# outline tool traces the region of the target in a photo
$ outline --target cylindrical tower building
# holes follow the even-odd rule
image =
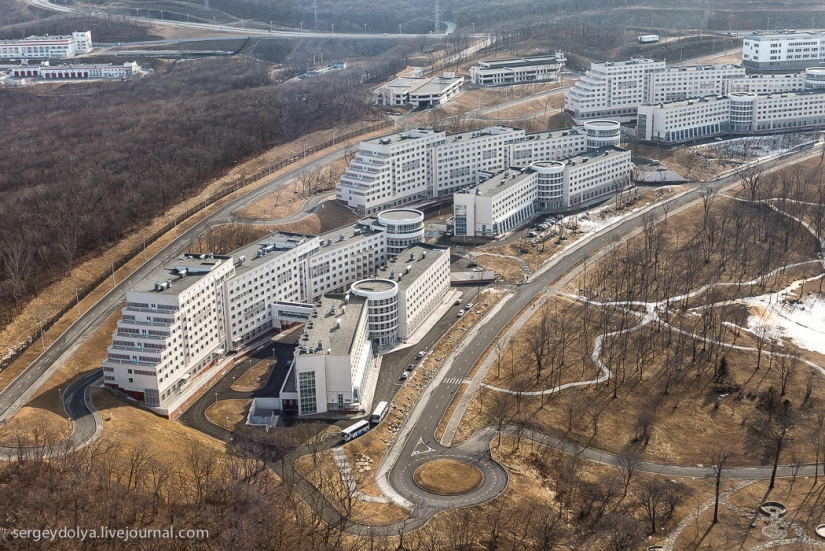
[[[398,286],[396,282],[390,279],[372,278],[358,281],[352,284],[351,289],[352,294],[367,298],[369,338],[378,346],[393,346],[397,341],[399,319],[398,306]]]
[[[421,211],[410,208],[400,208],[380,212],[377,216],[378,223],[386,228],[387,244],[387,255],[395,256],[405,249],[424,240],[425,231],[424,226],[424,215]]]
[[[585,121],[584,126],[587,136],[587,149],[590,151],[606,147],[620,146],[621,140],[621,126],[619,122],[608,120]]]
[[[563,202],[563,192],[564,174],[565,163],[556,161],[534,163],[532,167],[537,173],[537,178],[538,192],[537,199],[540,210],[558,210],[562,208]]]

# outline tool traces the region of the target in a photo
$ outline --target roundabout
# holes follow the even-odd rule
[[[438,459],[425,463],[417,468],[413,474],[413,480],[419,488],[436,495],[459,495],[467,493],[477,488],[483,482],[483,475],[479,468],[467,462],[449,459]]]

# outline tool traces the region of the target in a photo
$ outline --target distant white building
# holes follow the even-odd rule
[[[484,86],[511,85],[521,83],[554,81],[558,80],[563,70],[566,59],[563,52],[556,51],[554,55],[536,56],[480,61],[477,65],[470,67],[471,82],[476,85]]]
[[[140,68],[136,62],[126,62],[121,65],[105,64],[90,64],[50,65],[48,61],[43,61],[38,66],[22,65],[11,68],[12,76],[30,78],[34,77],[49,80],[105,79],[120,79],[129,78],[140,73]]]
[[[821,128],[825,128],[825,89],[813,89],[804,91],[773,94],[738,93],[684,101],[640,106],[637,124],[637,138],[642,141],[666,144],[684,143],[692,140],[724,135],[746,135],[794,131]]]
[[[16,40],[0,40],[0,58],[13,59],[56,59],[71,58],[78,54],[88,53],[93,48],[90,30],[84,32],[74,32],[70,35],[40,36],[30,36],[24,39]]]
[[[537,162],[527,168],[517,169],[512,168],[496,174],[475,185],[466,187],[453,195],[454,235],[497,238],[520,226],[536,212],[540,210],[559,212],[600,202],[624,189],[630,182],[631,156],[630,151],[610,146],[586,152],[562,161]]]
[[[598,118],[628,122],[635,120],[638,106],[647,103],[679,100],[704,95],[714,95],[727,93],[729,80],[745,76],[745,68],[733,65],[714,65],[683,67],[667,67],[664,61],[655,61],[651,59],[634,59],[630,61],[593,63],[590,70],[577,82],[565,96],[564,109],[577,122]]]
[[[428,107],[442,105],[461,93],[464,77],[457,77],[452,73],[444,73],[443,76],[426,78],[418,77],[400,77],[374,90],[373,95],[375,103],[379,105],[397,106],[409,104],[415,107]]]
[[[820,32],[813,33],[809,32],[781,31],[783,32],[756,32],[744,35],[742,61],[743,65],[749,69],[773,71],[799,70],[814,66],[825,61],[825,35]]]

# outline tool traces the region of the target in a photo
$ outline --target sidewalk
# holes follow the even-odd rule
[[[407,348],[417,344],[427,335],[442,317],[453,305],[456,299],[460,298],[465,293],[452,287],[441,303],[403,343],[395,346],[392,350],[393,352]]]

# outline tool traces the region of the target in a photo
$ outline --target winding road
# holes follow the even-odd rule
[[[424,392],[389,451],[377,477],[380,487],[390,498],[411,510],[409,517],[399,523],[377,527],[354,523],[341,516],[317,490],[293,470],[274,465],[274,469],[299,492],[325,521],[354,533],[380,533],[389,535],[412,531],[425,523],[437,512],[451,508],[477,505],[497,497],[508,485],[507,471],[491,456],[490,445],[497,431],[492,426],[481,429],[459,446],[443,446],[435,437],[435,432],[455,393],[459,391],[468,373],[480,359],[488,344],[497,340],[507,324],[527,305],[550,287],[571,278],[576,269],[593,258],[611,242],[639,231],[648,217],[670,214],[700,200],[704,187],[698,186],[663,202],[634,212],[605,229],[575,243],[536,272],[528,283],[511,288],[511,294],[479,322],[442,365]],[[268,182],[259,188],[218,209],[187,230],[123,281],[84,314],[0,395],[0,420],[6,421],[105,319],[119,308],[126,290],[152,270],[184,252],[195,236],[209,226],[234,219],[237,212],[299,176],[322,166],[342,156],[342,149],[327,154]],[[438,458],[452,458],[469,462],[480,468],[485,478],[478,488],[461,496],[439,496],[424,491],[414,483],[412,476],[417,466]],[[71,436],[62,443],[51,446],[47,453],[60,453],[86,445],[100,434],[102,423],[89,398],[90,388],[102,375],[96,369],[69,386],[63,398],[74,428]],[[569,454],[617,467],[625,458],[536,432],[521,430],[522,435]],[[672,465],[641,461],[637,470],[679,477],[709,477],[714,473],[710,467]],[[724,477],[754,479],[770,478],[770,466],[732,467],[724,472]],[[819,153],[806,151],[762,161],[768,169],[773,169]],[[711,182],[716,186],[732,185],[737,175],[732,174]],[[0,448],[0,456],[12,458],[21,453],[15,448]],[[815,466],[800,467],[796,475],[811,475]],[[779,476],[792,476],[793,467],[785,466],[779,468]],[[516,432],[516,427],[503,427],[504,432]],[[311,201],[303,210],[315,208]]]

